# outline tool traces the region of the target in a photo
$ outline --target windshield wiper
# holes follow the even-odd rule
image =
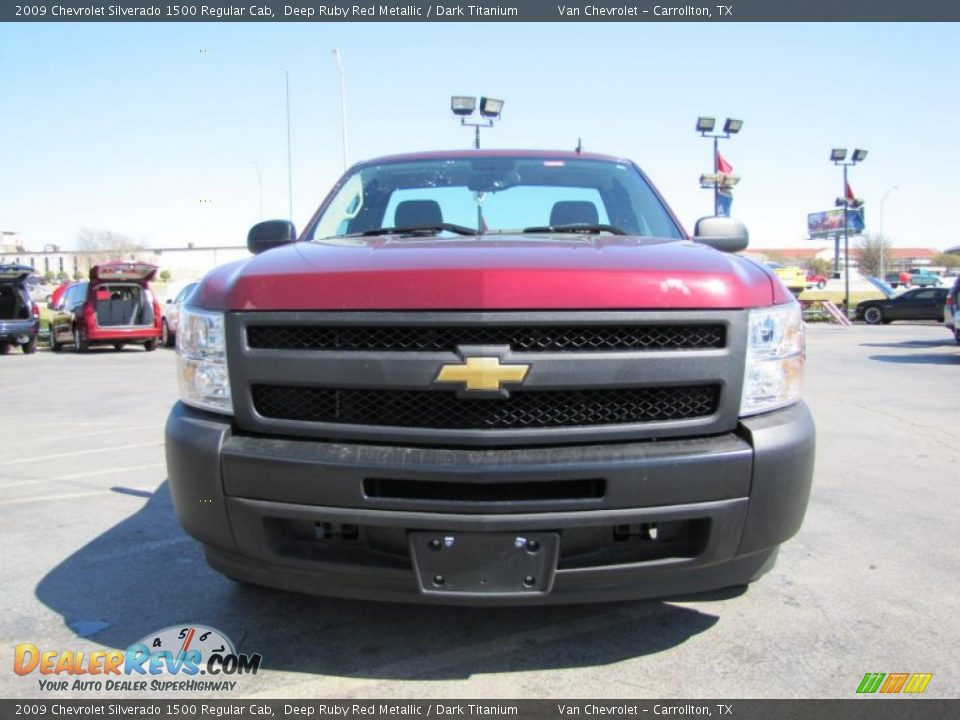
[[[574,224],[539,226],[527,227],[523,229],[522,233],[559,233],[594,234],[606,232],[616,235],[626,235],[627,233],[618,227],[607,224],[579,224]]]
[[[476,230],[465,226],[449,223],[439,223],[431,225],[396,227],[387,227],[368,230],[355,235],[366,237],[388,235],[412,235],[435,234],[444,231],[448,231],[460,235],[478,235]]]

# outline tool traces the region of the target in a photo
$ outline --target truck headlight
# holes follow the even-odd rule
[[[783,305],[749,311],[749,323],[748,342],[740,416],[746,416],[765,412],[795,403],[799,398],[801,389],[805,349],[804,342],[804,327],[799,303],[793,302]]]
[[[224,329],[224,314],[194,309],[184,306],[181,310],[180,325],[177,333],[178,379],[181,400],[187,404],[201,409],[232,415],[233,410],[227,365]]]

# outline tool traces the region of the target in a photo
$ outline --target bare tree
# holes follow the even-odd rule
[[[146,249],[145,244],[133,240],[125,235],[108,230],[84,228],[77,233],[77,242],[79,249],[86,253],[92,264],[113,260],[131,260]]]
[[[885,270],[891,267],[891,258],[889,252],[893,245],[890,239],[885,235],[873,234],[867,234],[862,237],[859,243],[859,249],[858,266],[861,273],[865,276],[879,276],[881,268],[881,252],[884,259],[883,265]]]
[[[951,269],[960,267],[960,254],[940,252],[932,259],[931,263],[936,266],[940,266]]]

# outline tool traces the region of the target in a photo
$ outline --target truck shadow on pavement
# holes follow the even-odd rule
[[[233,640],[239,652],[261,654],[263,669],[327,675],[385,679],[459,679],[475,674],[603,665],[667,650],[716,625],[718,617],[689,608],[653,601],[533,608],[465,608],[386,604],[321,598],[237,585],[207,567],[200,547],[178,526],[165,481],[138,511],[81,548],[49,572],[36,587],[37,599],[62,616],[70,631],[98,645],[122,650],[149,634],[172,625],[204,624],[221,630]],[[711,596],[719,600],[744,592],[740,588]],[[113,487],[113,491],[126,497],[144,494]]]

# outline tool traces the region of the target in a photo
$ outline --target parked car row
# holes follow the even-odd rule
[[[86,352],[90,347],[107,345],[119,349],[126,345],[139,344],[147,351],[152,351],[161,343],[168,347],[174,346],[180,315],[180,306],[198,286],[196,282],[186,284],[175,297],[167,300],[165,313],[150,286],[158,267],[147,263],[115,261],[98,265],[90,269],[89,280],[63,284],[45,294],[50,298],[47,307],[52,313],[49,324],[51,349],[57,353],[69,345],[77,352]],[[34,268],[22,265],[0,265],[0,354],[8,352],[11,346],[18,345],[27,353],[35,352],[40,325],[39,308],[31,296],[31,289],[36,295]]]

